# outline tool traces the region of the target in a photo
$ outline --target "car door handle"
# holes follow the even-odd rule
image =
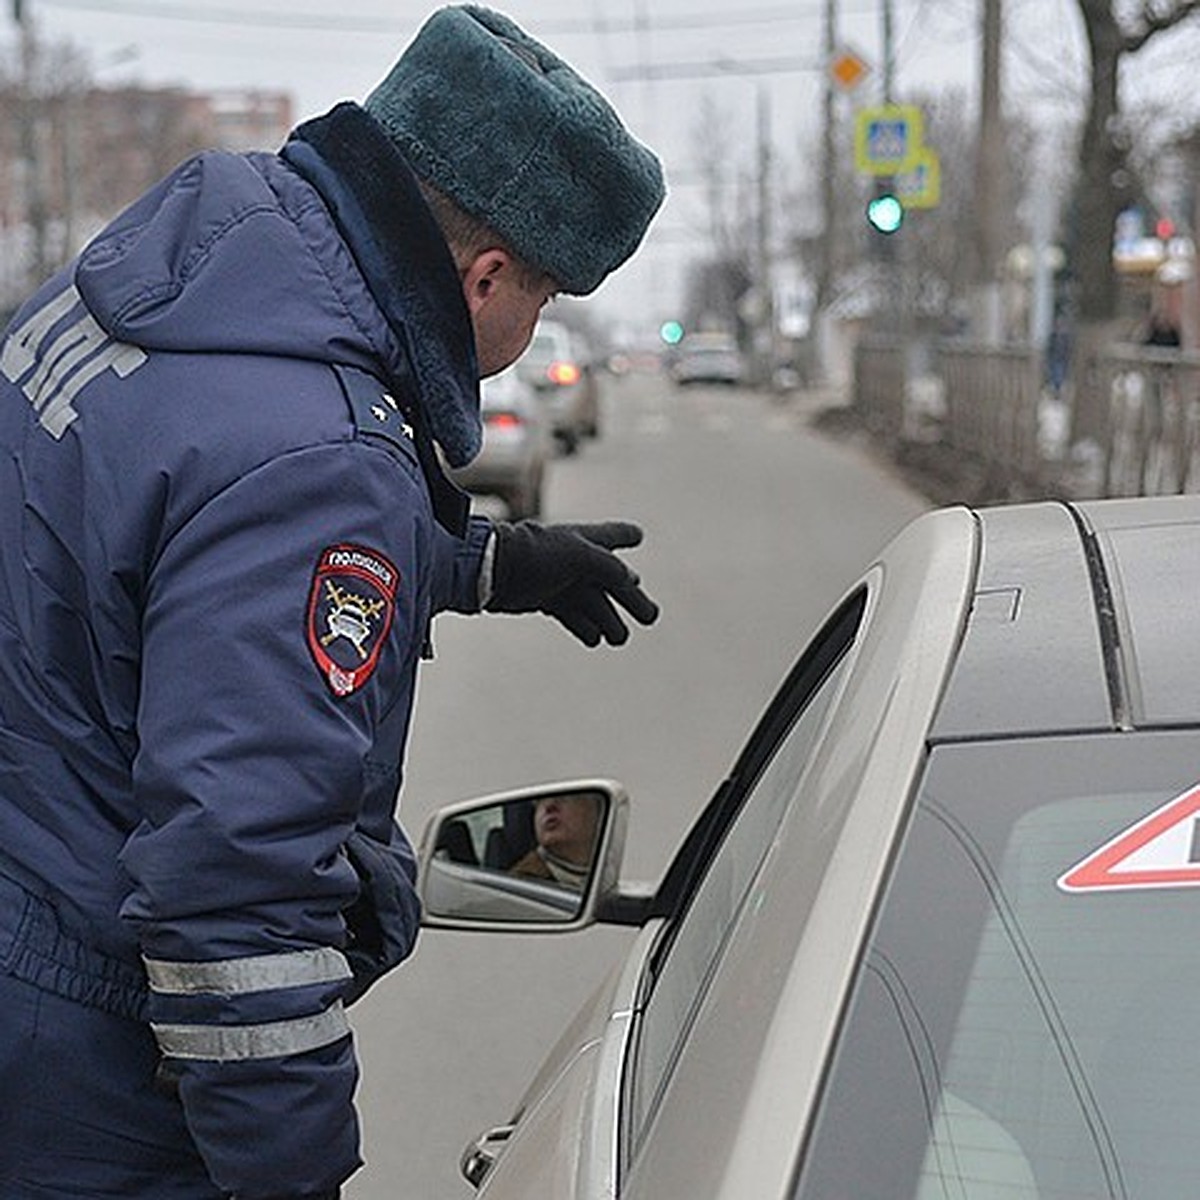
[[[502,1148],[516,1128],[515,1123],[491,1128],[480,1135],[464,1150],[460,1163],[460,1173],[474,1187],[478,1189],[493,1166]]]

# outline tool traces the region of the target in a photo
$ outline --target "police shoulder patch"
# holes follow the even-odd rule
[[[400,577],[389,559],[374,549],[352,544],[335,544],[322,550],[315,570],[307,609],[307,639],[311,653],[333,694],[343,698],[363,686],[373,673],[394,617],[396,593]]]

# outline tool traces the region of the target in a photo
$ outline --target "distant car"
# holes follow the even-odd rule
[[[620,785],[597,778],[461,804],[435,817],[421,846],[421,876],[428,926],[523,931],[575,930],[596,921],[632,927],[623,960],[567,1031],[509,1117],[467,1150],[462,1168],[484,1199],[627,1200],[1051,1200],[1176,1198],[1195,1194],[1195,1113],[1200,1110],[1200,1044],[1186,1032],[1200,984],[1200,956],[1193,946],[1200,900],[1200,495],[937,511],[919,518],[870,564],[805,648],[656,887],[618,882],[628,803]],[[528,825],[523,813],[537,796],[588,790],[603,800],[606,812],[584,891],[552,900],[529,883],[497,883],[485,848]]]
[[[574,453],[583,439],[599,436],[600,425],[598,373],[585,336],[560,322],[544,318],[539,322],[529,346],[517,365],[519,376],[538,390],[549,410],[552,433],[566,454]]]
[[[505,505],[512,520],[536,517],[542,512],[543,488],[547,464],[552,454],[548,417],[536,392],[512,367],[504,372],[483,380],[481,386],[481,412],[484,428],[482,451],[468,466],[452,471],[451,476],[461,487],[476,494],[497,496]]]
[[[730,336],[700,333],[686,337],[677,348],[671,370],[672,379],[679,385],[707,383],[735,386],[745,382],[745,372],[743,358],[735,340]]]

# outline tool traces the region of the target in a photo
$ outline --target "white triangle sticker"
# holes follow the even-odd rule
[[[1140,820],[1083,859],[1057,880],[1059,888],[1068,892],[1083,892],[1200,886],[1200,784],[1197,784]]]

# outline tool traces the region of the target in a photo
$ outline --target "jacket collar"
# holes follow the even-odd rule
[[[284,159],[320,193],[380,309],[411,363],[385,363],[389,385],[418,404],[432,434],[452,466],[463,466],[477,455],[482,443],[478,375],[473,333],[457,272],[447,244],[420,193],[414,174],[382,129],[359,105],[344,101],[323,116],[304,123],[294,131],[281,152]],[[416,378],[416,397],[406,378]]]

